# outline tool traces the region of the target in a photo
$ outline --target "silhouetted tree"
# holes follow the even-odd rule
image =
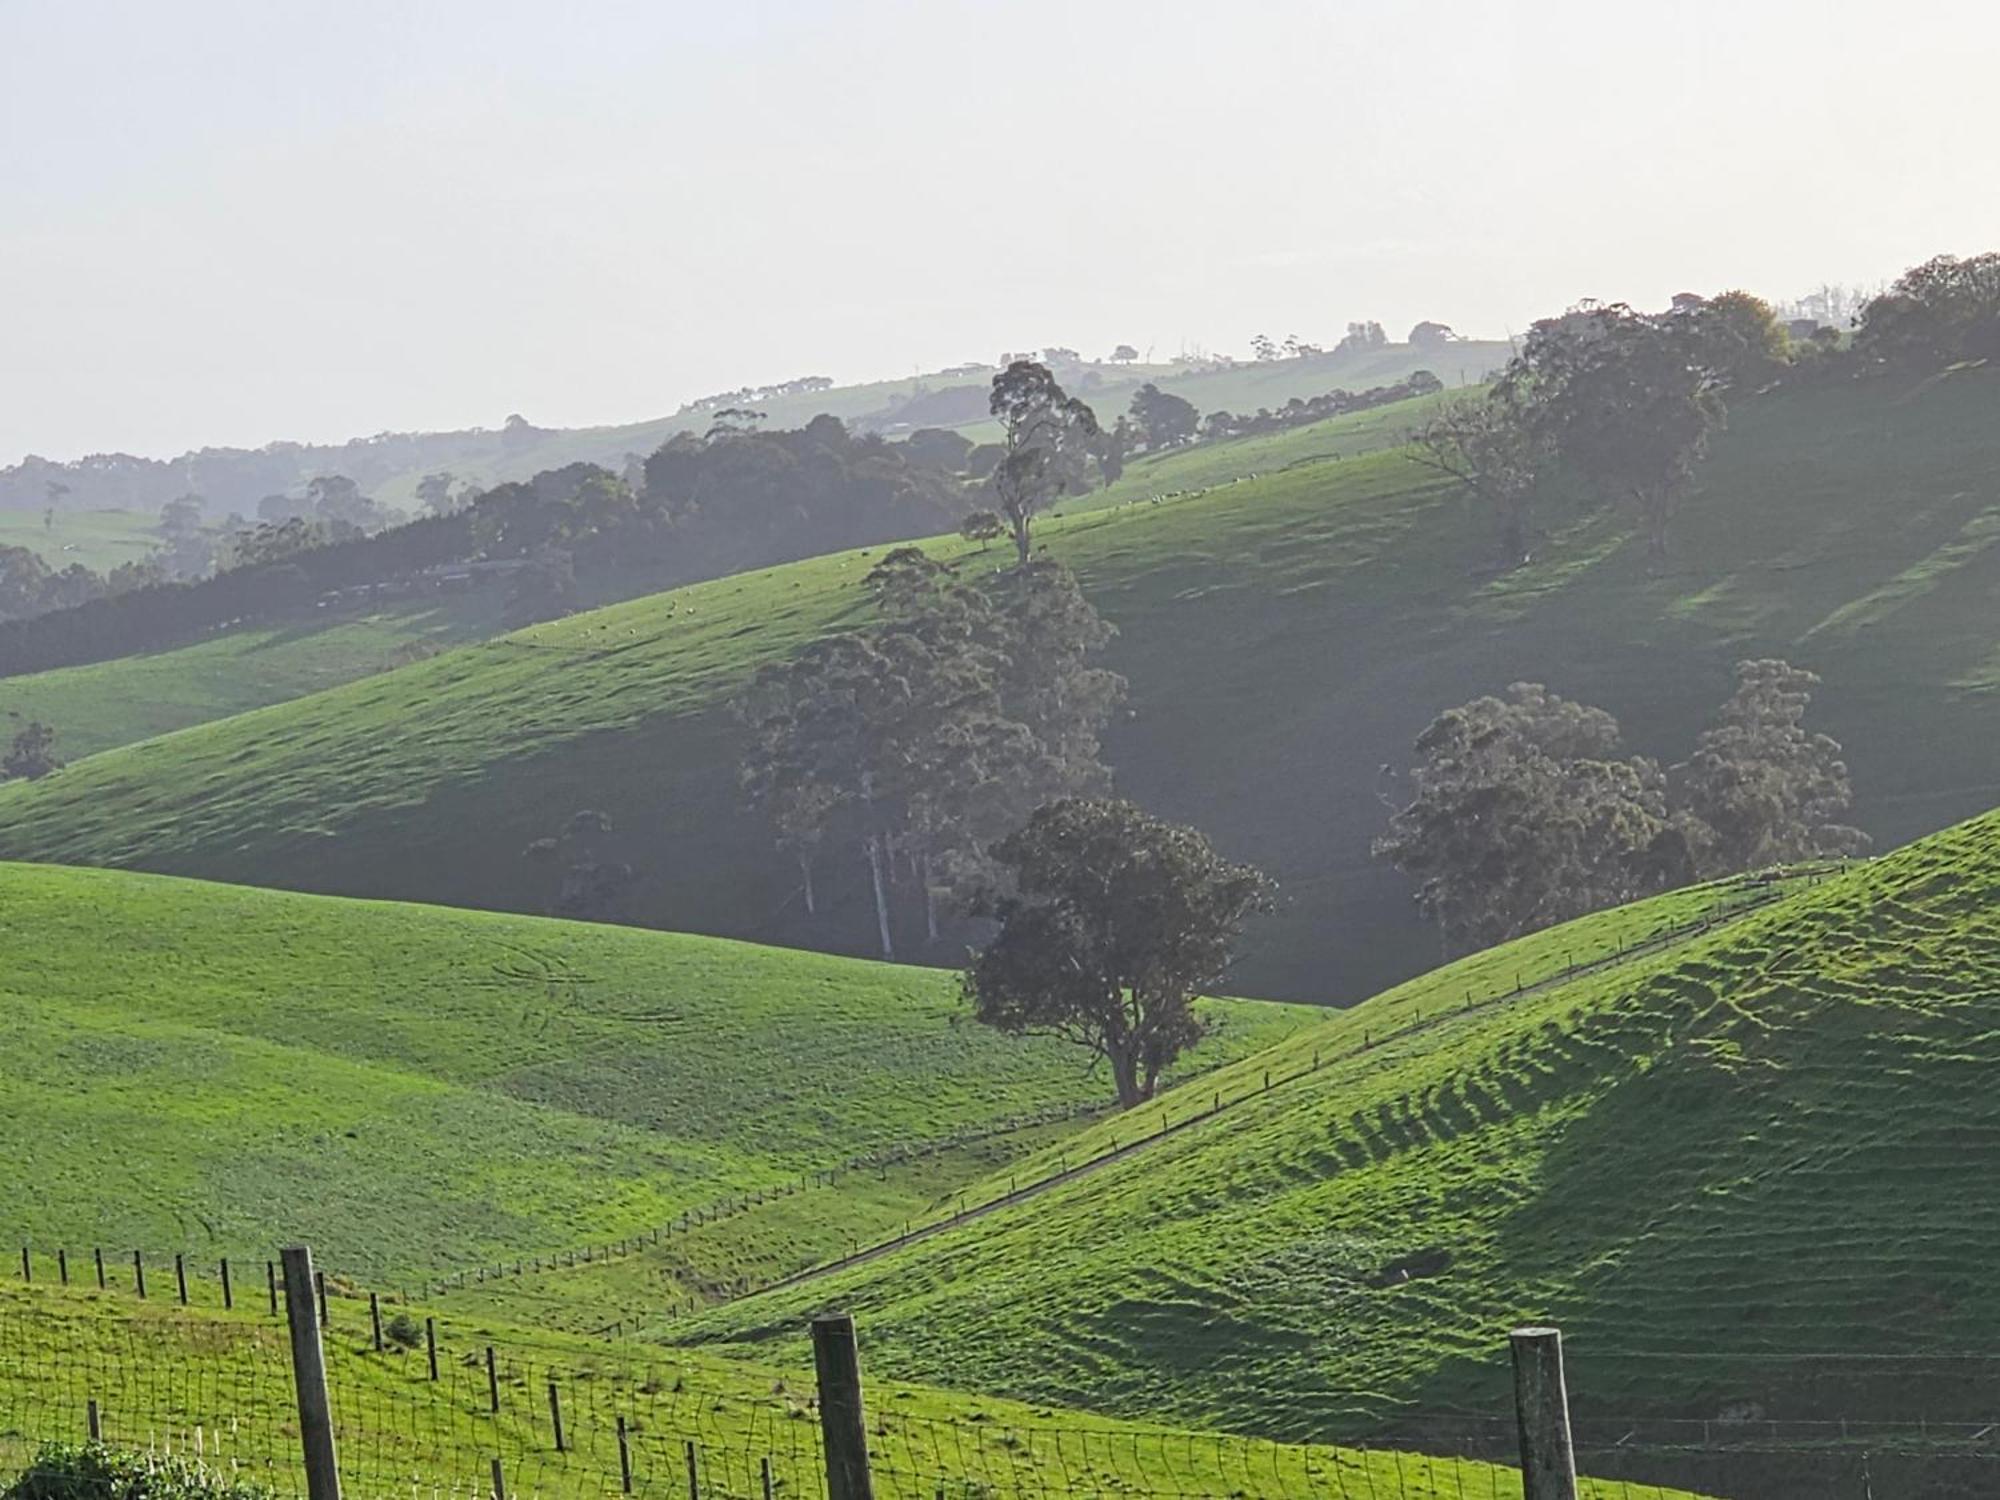
[[[997,510],[1008,524],[1021,563],[1029,560],[1033,517],[1064,494],[1084,493],[1089,487],[1082,468],[1099,441],[1100,429],[1090,406],[1066,393],[1044,364],[1017,360],[994,378],[989,408],[1005,429],[1005,450],[991,478]]]
[[[51,727],[39,721],[31,721],[16,733],[4,758],[0,758],[0,776],[11,779],[40,779],[62,768],[64,762],[55,756],[53,748],[55,732]]]

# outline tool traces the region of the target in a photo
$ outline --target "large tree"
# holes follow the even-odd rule
[[[1450,478],[1496,528],[1504,566],[1515,567],[1527,560],[1532,544],[1532,503],[1546,468],[1546,450],[1525,418],[1511,389],[1499,388],[1482,395],[1462,397],[1442,405],[1413,435],[1413,452],[1418,462]]]
[[[979,1021],[1010,1033],[1058,1036],[1090,1050],[1109,1064],[1120,1106],[1131,1107],[1152,1098],[1162,1072],[1203,1034],[1192,1002],[1221,983],[1248,916],[1268,905],[1272,885],[1258,870],[1223,859],[1198,831],[1158,820],[1126,801],[1067,799],[1046,805],[993,852],[1009,878],[1005,892],[991,897],[985,907],[1001,929],[964,972],[963,987]]]
[[[1155,384],[1147,382],[1133,396],[1130,411],[1131,419],[1143,435],[1149,450],[1154,451],[1193,440],[1199,427],[1200,414],[1195,406],[1180,396],[1160,390]]]
[[[30,721],[16,733],[4,757],[0,757],[0,778],[38,779],[61,769],[64,763],[54,752],[55,730],[40,721]]]
[[[1680,311],[1655,316],[1616,304],[1586,306],[1534,324],[1498,386],[1503,397],[1517,404],[1537,440],[1545,443],[1585,480],[1611,498],[1629,500],[1637,510],[1654,560],[1665,557],[1670,523],[1723,414],[1718,378],[1703,362],[1703,326],[1699,318]]]
[[[991,477],[996,509],[1007,522],[1022,564],[1030,558],[1032,518],[1064,495],[1088,492],[1085,464],[1099,445],[1100,431],[1094,412],[1086,403],[1066,393],[1045,364],[1018,358],[994,378],[988,407],[1005,431],[1004,451]]]
[[[1067,569],[1044,559],[970,583],[914,547],[887,554],[866,578],[877,618],[867,627],[813,643],[790,661],[762,672],[741,707],[754,732],[742,783],[752,804],[774,818],[781,845],[798,858],[812,905],[812,858],[829,843],[858,842],[866,862],[880,948],[889,957],[896,948],[890,889],[899,868],[914,878],[922,893],[926,936],[937,940],[940,899],[962,905],[991,877],[990,847],[1050,798],[1108,789],[1097,737],[1123,697],[1124,680],[1091,664],[1112,633],[1083,599]]]
[[[1697,872],[1707,877],[1801,860],[1860,853],[1870,842],[1864,833],[1839,821],[1853,805],[1853,789],[1838,741],[1802,726],[1819,676],[1780,659],[1757,659],[1736,664],[1737,689],[1699,739],[1691,758],[1670,770],[1676,805],[1686,809]]]
[[[1374,852],[1417,880],[1419,910],[1438,924],[1448,954],[1468,952],[1662,888],[1688,876],[1686,855],[1668,817],[1664,779],[1656,763],[1621,755],[1619,727],[1608,713],[1558,697],[1541,684],[1516,683],[1502,696],[1483,697],[1441,714],[1418,738],[1407,804],[1395,811]]]

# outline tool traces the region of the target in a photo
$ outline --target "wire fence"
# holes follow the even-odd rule
[[[435,1328],[391,1323],[378,1350],[372,1322],[337,1304],[324,1334],[330,1414],[346,1495],[567,1500],[629,1495],[816,1500],[829,1496],[821,1414],[811,1376],[772,1375],[718,1361],[684,1362],[653,1348],[430,1342]],[[1088,1496],[1226,1500],[1322,1495],[1347,1500],[1521,1500],[1514,1414],[1407,1413],[1378,1441],[1328,1446],[1059,1416],[1051,1410],[888,1388],[870,1391],[864,1438],[877,1494],[891,1500]],[[111,1449],[186,1458],[287,1500],[308,1494],[287,1326],[254,1313],[150,1308],[90,1293],[17,1299],[0,1313],[0,1476],[24,1469],[44,1444],[98,1437]],[[1687,1494],[1742,1500],[1951,1500],[2000,1494],[2000,1422],[1631,1418],[1592,1415],[1574,1420],[1574,1446],[1587,1500],[1672,1500]]]

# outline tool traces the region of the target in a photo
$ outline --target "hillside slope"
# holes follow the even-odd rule
[[[505,589],[491,586],[471,594],[376,600],[344,610],[324,610],[279,624],[243,624],[195,642],[109,661],[0,678],[0,717],[40,720],[58,727],[60,752],[69,760],[350,682],[453,644],[490,638],[505,631]],[[1119,483],[1066,503],[1072,513],[1213,488],[1245,477],[1347,458],[1399,444],[1433,403],[1421,397],[1270,434],[1175,449],[1135,459]],[[623,572],[590,578],[579,591],[588,603],[602,604],[656,591],[658,582]]]
[[[902,1375],[1320,1440],[1385,1424],[1413,1435],[1449,1414],[1495,1411],[1508,1384],[1489,1331],[1523,1320],[1560,1323],[1571,1355],[1571,1397],[1585,1417],[1952,1422],[1990,1419],[1990,1392],[1965,1365],[2000,1336],[2000,1298],[1981,1250],[2000,1221],[2000,1092],[2000,812],[1803,886],[1705,933],[1534,989],[1536,977],[1595,956],[1698,904],[1698,891],[1587,919],[1425,976],[1160,1102],[1167,1115],[1253,1084],[1244,1103],[1022,1206],[847,1272],[742,1302],[664,1331],[684,1338],[785,1338],[803,1308],[849,1306],[876,1332],[880,1362]],[[1071,1160],[1090,1152],[1131,1121],[1106,1121],[1063,1147]],[[1252,1081],[1267,1068],[1287,1079],[1320,1052],[1326,1066],[1261,1094]]]
[[[305,1236],[334,1268],[375,1278],[410,1278],[629,1235],[745,1191],[771,1191],[862,1154],[944,1141],[1037,1114],[1073,1115],[1108,1092],[1062,1044],[1008,1040],[969,1022],[947,974],[631,929],[293,895],[111,872],[0,865],[0,1033],[9,1063],[0,1082],[0,1154],[30,1191],[0,1202],[0,1235],[10,1244],[264,1255],[281,1236]],[[1219,1032],[1190,1067],[1236,1057],[1301,1024],[1297,1008],[1242,1002],[1215,1005]]]
[[[1885,846],[1944,825],[2000,799],[1991,752],[2000,719],[2000,371],[1970,370],[1914,386],[1847,384],[1777,394],[1739,409],[1678,521],[1668,568],[1652,569],[1620,513],[1560,524],[1528,566],[1492,577],[1489,534],[1432,476],[1396,451],[1305,466],[1190,498],[1069,516],[1040,532],[1122,632],[1109,659],[1132,679],[1132,716],[1107,741],[1123,789],[1164,815],[1192,821],[1281,879],[1288,904],[1257,933],[1238,980],[1248,992],[1351,1001],[1424,967],[1436,953],[1401,880],[1368,856],[1383,819],[1378,777],[1439,709],[1527,677],[1615,712],[1636,749],[1673,760],[1728,691],[1735,658],[1780,653],[1825,674],[1814,721],[1844,741],[1861,798],[1856,817]],[[258,883],[521,909],[541,899],[518,851],[580,807],[613,809],[628,857],[650,877],[636,915],[659,925],[854,951],[870,941],[857,857],[829,856],[820,915],[803,915],[794,872],[735,798],[732,694],[755,668],[859,613],[862,555],[827,558],[696,586],[529,630],[299,701],[106,753],[43,782],[0,787],[0,853],[65,862],[123,864]]]

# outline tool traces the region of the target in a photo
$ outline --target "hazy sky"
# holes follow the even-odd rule
[[[1397,334],[1422,316],[1494,336],[1585,295],[1659,305],[1674,291],[1739,285],[1785,297],[1824,281],[1877,281],[1934,252],[2000,248],[1990,112],[2000,13],[1990,1],[1841,5],[1832,0],[1214,3],[1131,0],[509,3],[505,0],[0,0],[0,462],[115,448],[163,456],[193,446],[498,423],[514,410],[545,426],[635,420],[712,390],[806,374],[884,376],[1029,346],[1243,349],[1254,332],[1332,339],[1349,318],[1379,318]]]

